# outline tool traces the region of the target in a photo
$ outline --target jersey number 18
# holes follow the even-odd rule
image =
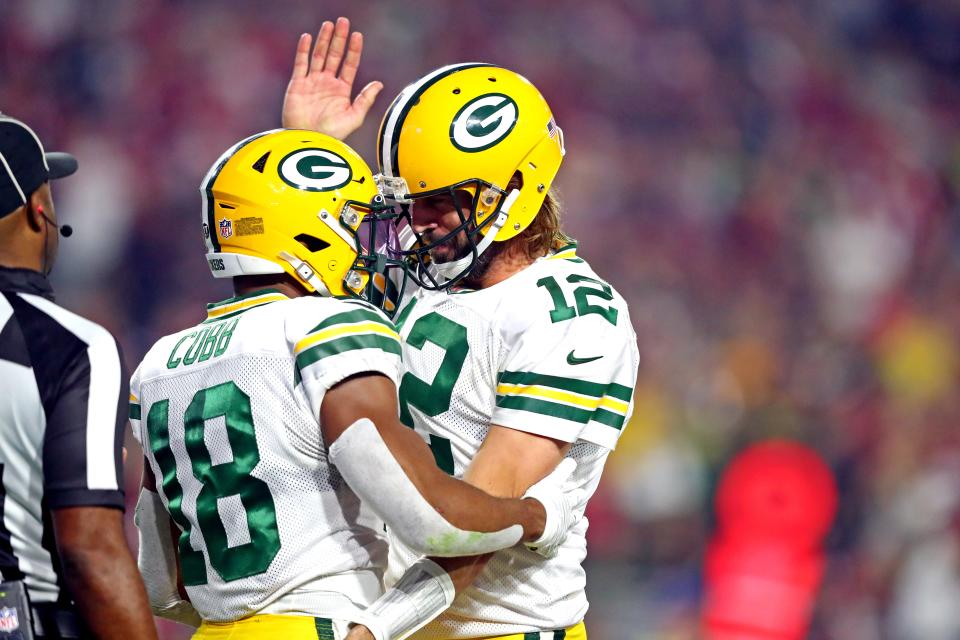
[[[192,474],[202,485],[196,501],[196,518],[211,565],[224,581],[229,582],[265,572],[279,551],[281,546],[273,497],[265,481],[250,475],[260,460],[249,397],[232,381],[200,390],[194,395],[183,417],[186,450],[190,460]],[[177,469],[169,438],[169,400],[160,400],[151,406],[147,419],[150,446],[162,475],[160,483],[167,498],[170,515],[182,531],[179,541],[180,560],[184,584],[190,586],[206,584],[207,576],[203,554],[190,544],[191,524],[183,512],[183,490],[177,478]],[[218,509],[219,499],[238,497],[245,511],[250,541],[231,547]],[[233,456],[232,462],[213,465],[204,437],[207,420],[224,417],[227,436]]]

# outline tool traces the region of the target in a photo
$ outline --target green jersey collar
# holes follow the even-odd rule
[[[556,246],[547,257],[547,259],[556,259],[579,260],[576,254],[578,245],[577,241],[570,239],[567,243]]]
[[[286,295],[275,289],[261,289],[249,293],[233,297],[220,302],[207,304],[207,321],[219,320],[232,317],[250,309],[270,303],[289,299]]]

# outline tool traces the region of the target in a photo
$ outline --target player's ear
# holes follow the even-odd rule
[[[518,169],[513,175],[508,183],[507,190],[508,191],[515,189],[521,189],[523,185],[523,175]]]

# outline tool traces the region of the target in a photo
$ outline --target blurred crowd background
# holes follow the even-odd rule
[[[543,91],[566,134],[568,156],[558,178],[569,232],[580,240],[580,253],[629,300],[642,356],[635,414],[590,506],[589,630],[595,640],[694,639],[703,584],[701,565],[712,525],[711,496],[725,462],[748,443],[771,437],[791,437],[819,450],[837,477],[840,506],[810,635],[811,639],[960,639],[960,350],[960,4],[952,0],[599,0],[347,2],[0,0],[0,110],[30,122],[51,149],[69,149],[81,160],[78,176],[55,185],[59,216],[77,230],[63,245],[53,279],[60,302],[106,325],[119,337],[131,369],[155,338],[204,318],[206,303],[230,296],[229,283],[210,279],[203,255],[198,184],[209,166],[234,140],[277,125],[297,35],[346,14],[367,39],[358,87],[376,78],[387,85],[364,128],[349,141],[372,162],[376,127],[390,100],[404,85],[433,68],[456,61],[487,60],[523,73]],[[131,511],[139,469],[134,454],[127,470]],[[173,624],[164,637],[186,637]]]

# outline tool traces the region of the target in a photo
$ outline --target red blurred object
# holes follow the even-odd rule
[[[777,440],[751,446],[732,461],[723,475],[716,498],[717,527],[708,549],[705,570],[706,594],[703,616],[705,635],[713,640],[740,639],[766,639],[789,640],[803,638],[806,633],[824,566],[823,540],[829,530],[837,509],[837,493],[831,472],[815,452],[799,444]]]

